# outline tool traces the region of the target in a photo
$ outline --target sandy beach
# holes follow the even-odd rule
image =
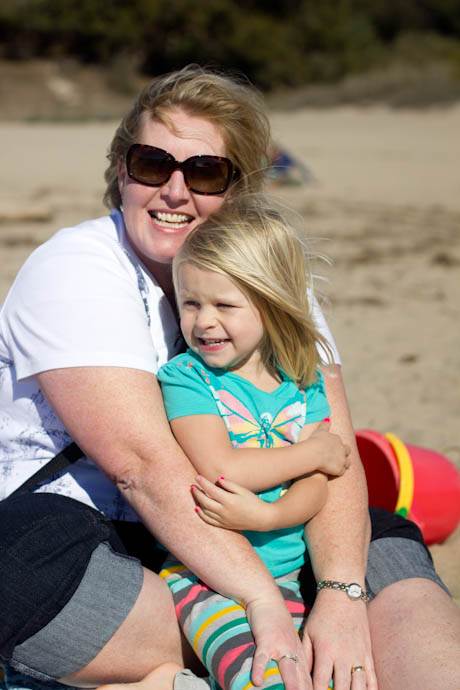
[[[308,166],[309,184],[274,186],[272,191],[302,214],[314,248],[332,258],[332,265],[320,264],[315,268],[329,280],[318,285],[327,296],[326,314],[339,348],[355,427],[393,432],[407,443],[430,448],[448,456],[460,469],[460,105],[422,110],[393,110],[382,107],[310,109],[271,113],[276,141]],[[4,163],[0,170],[0,302],[4,299],[20,265],[34,248],[61,227],[103,214],[105,154],[117,123],[71,124],[22,124],[0,122],[0,142]],[[460,527],[446,542],[431,549],[440,572],[460,604]]]

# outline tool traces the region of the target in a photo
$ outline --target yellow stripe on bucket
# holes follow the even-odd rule
[[[387,432],[385,436],[394,451],[398,463],[399,471],[399,492],[394,512],[403,516],[407,517],[411,509],[414,495],[414,474],[412,462],[410,455],[404,443],[394,434]]]

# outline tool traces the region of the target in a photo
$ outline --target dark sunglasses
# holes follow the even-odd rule
[[[154,187],[163,185],[168,181],[175,170],[182,170],[186,186],[192,192],[203,195],[213,195],[220,194],[226,191],[236,171],[231,161],[225,157],[209,155],[198,155],[190,157],[180,163],[171,154],[161,148],[140,144],[133,144],[129,149],[126,156],[126,164],[128,175],[137,182],[145,185]]]

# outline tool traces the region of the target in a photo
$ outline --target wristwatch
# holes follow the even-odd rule
[[[348,584],[340,582],[329,580],[323,580],[317,583],[317,591],[320,591],[322,589],[335,589],[345,591],[350,598],[350,599],[355,600],[362,599],[365,603],[369,600],[368,596],[365,591],[360,585],[356,583],[352,583]]]

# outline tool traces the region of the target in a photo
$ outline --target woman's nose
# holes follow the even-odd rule
[[[185,200],[187,200],[190,194],[185,182],[184,176],[181,170],[175,170],[171,175],[169,179],[161,188],[161,193],[163,197],[167,197],[176,203]]]

